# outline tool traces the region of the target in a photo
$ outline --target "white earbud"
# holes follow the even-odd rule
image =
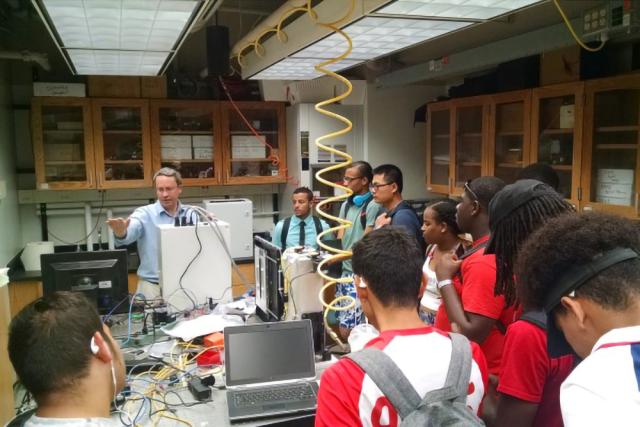
[[[368,287],[368,286],[364,278],[362,277],[360,277],[360,282],[358,286],[359,288],[363,288],[363,289]]]
[[[95,342],[95,338],[93,336],[91,339],[90,345],[90,349],[92,353],[92,354],[97,355],[99,351],[99,347],[98,346]]]

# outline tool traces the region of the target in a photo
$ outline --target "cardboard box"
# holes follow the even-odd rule
[[[44,144],[44,154],[45,162],[64,161],[83,161],[83,153],[81,144],[65,143],[59,143],[57,144]]]
[[[192,144],[194,148],[211,148],[213,145],[213,137],[210,135],[193,135],[192,138]]]
[[[162,160],[188,160],[192,159],[192,152],[190,147],[161,147],[161,156]]]
[[[213,150],[212,148],[208,148],[194,147],[193,152],[193,157],[194,159],[203,160],[212,160],[213,158]]]
[[[598,169],[597,180],[598,184],[602,183],[617,184],[625,184],[632,185],[634,181],[634,170],[624,169]]]
[[[543,86],[580,80],[580,47],[576,45],[541,54],[540,61],[540,86]]]
[[[134,76],[90,76],[88,78],[88,91],[90,97],[103,97],[126,98],[140,98],[141,94],[140,87],[140,77]]]
[[[44,82],[33,82],[33,92],[34,96],[52,96],[75,97],[85,97],[86,93],[85,84],[79,83],[66,83]]]
[[[231,139],[232,157],[236,159],[243,158],[266,158],[266,146],[258,140],[252,135],[233,135]]]
[[[187,148],[191,149],[191,135],[161,135],[161,147],[166,148],[172,147],[173,148]]]
[[[144,76],[140,78],[140,90],[142,98],[167,98],[167,89],[166,76]]]

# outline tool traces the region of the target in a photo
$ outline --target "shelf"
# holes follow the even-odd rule
[[[213,159],[161,159],[161,162],[164,163],[178,162],[187,163],[202,163],[211,164],[213,163]]]
[[[479,162],[461,162],[460,164],[461,166],[476,167],[480,167],[481,165],[481,163]]]
[[[471,137],[475,138],[482,137],[482,133],[481,132],[475,133],[468,132],[466,133],[457,133],[458,137],[463,137],[461,138],[468,137],[472,138]]]
[[[142,132],[142,130],[113,130],[105,129],[101,132],[104,134],[141,134]]]
[[[105,160],[104,163],[107,164],[141,164],[144,162],[141,160]]]
[[[637,149],[639,145],[635,144],[598,144],[594,147],[599,150],[626,150]]]
[[[43,133],[46,134],[80,134],[84,133],[84,129],[72,129],[74,130],[68,129],[70,130],[43,130]]]
[[[525,132],[521,131],[503,131],[501,132],[496,132],[496,136],[523,136]]]
[[[272,160],[271,159],[261,158],[246,158],[244,159],[231,159],[231,162],[272,162]]]
[[[501,168],[522,168],[523,166],[523,162],[510,162],[508,163],[499,163],[497,166]]]
[[[564,171],[570,171],[573,169],[572,165],[557,165],[551,164],[553,165],[549,165],[555,170]]]
[[[254,133],[250,131],[230,131],[230,135],[254,135]],[[280,132],[276,131],[261,131],[257,129],[256,128],[256,132],[260,135],[276,135]]]
[[[432,134],[432,138],[435,139],[449,139],[450,137],[450,135],[448,134]]]
[[[595,128],[596,132],[617,132],[632,131],[636,131],[640,130],[640,126],[634,125],[632,126],[611,126],[597,127]]]
[[[432,160],[432,165],[441,166],[449,166],[450,164],[450,162],[449,161],[437,160]]]
[[[56,166],[75,165],[84,165],[86,161],[81,160],[79,161],[45,161],[45,166]]]
[[[207,135],[211,136],[212,135],[212,131],[201,131],[195,130],[191,131],[185,130],[160,130],[160,135]]]
[[[541,131],[539,135],[554,135],[567,134],[571,134],[575,131],[574,130],[573,128],[567,128],[565,129],[557,128],[555,129],[546,129]]]

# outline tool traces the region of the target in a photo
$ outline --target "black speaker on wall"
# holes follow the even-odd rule
[[[207,55],[207,60],[208,76],[226,76],[229,72],[229,27],[213,25],[206,27]]]

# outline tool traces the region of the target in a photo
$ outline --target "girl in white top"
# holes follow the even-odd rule
[[[422,230],[424,239],[428,246],[423,271],[426,281],[426,287],[420,302],[420,308],[421,316],[426,323],[433,324],[437,310],[441,303],[441,297],[437,287],[437,280],[435,272],[435,267],[443,254],[457,251],[462,248],[460,236],[461,232],[456,221],[456,202],[450,199],[434,202],[424,210]]]

